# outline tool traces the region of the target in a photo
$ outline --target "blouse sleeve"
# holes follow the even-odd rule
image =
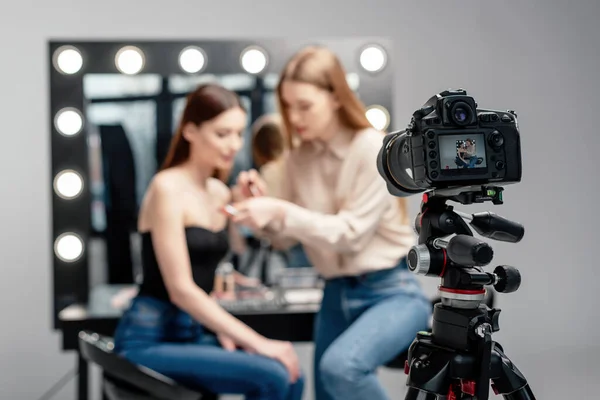
[[[375,141],[366,141],[359,146],[354,147],[354,151],[348,155],[350,162],[355,163],[357,172],[351,184],[352,190],[336,214],[327,214],[308,210],[292,203],[286,204],[286,216],[279,227],[274,227],[282,236],[294,238],[314,248],[329,251],[333,250],[342,253],[352,253],[360,251],[372,238],[383,215],[390,206],[390,196],[384,180],[377,171],[376,162],[380,144]]]

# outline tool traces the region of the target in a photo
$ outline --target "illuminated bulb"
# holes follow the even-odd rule
[[[77,260],[83,253],[83,242],[80,237],[73,233],[64,233],[57,238],[55,242],[54,249],[56,256],[63,261],[68,262],[72,262]]]
[[[356,73],[347,73],[346,78],[347,82],[352,91],[357,91],[359,87],[360,82],[360,78],[358,74]]]
[[[78,196],[82,192],[83,186],[83,180],[80,175],[76,172],[72,170],[64,170],[57,174],[54,180],[54,187],[55,191],[61,198],[68,199],[72,199]]]
[[[384,130],[388,127],[390,120],[388,111],[382,106],[375,105],[368,108],[366,112],[366,116],[369,121],[374,128],[378,130]]]
[[[179,63],[181,67],[185,72],[190,73],[196,73],[202,70],[206,62],[206,58],[204,52],[200,49],[196,47],[186,47],[180,54],[179,59]]]
[[[247,72],[252,74],[256,74],[260,72],[266,67],[267,63],[267,58],[266,54],[263,50],[256,47],[251,47],[243,51],[241,58],[241,65]]]
[[[54,58],[54,65],[57,70],[62,73],[70,75],[76,73],[80,71],[83,65],[83,59],[81,54],[78,49],[72,46],[63,46],[55,51]]]
[[[81,130],[83,126],[83,118],[80,112],[73,108],[64,108],[59,111],[56,115],[55,120],[55,127],[62,135],[67,136],[72,136],[78,134]]]
[[[137,74],[141,71],[143,67],[145,62],[143,52],[139,48],[132,46],[127,46],[120,49],[117,53],[115,59],[116,66],[118,70],[124,74],[131,75]]]
[[[380,46],[372,45],[366,48],[361,52],[360,57],[360,63],[362,67],[366,70],[370,72],[376,72],[382,70],[386,63],[387,57],[385,51]]]

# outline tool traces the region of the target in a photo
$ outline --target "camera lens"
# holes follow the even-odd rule
[[[454,123],[461,126],[466,125],[471,121],[472,111],[471,107],[465,102],[459,101],[454,104],[451,108],[450,112],[450,116]]]

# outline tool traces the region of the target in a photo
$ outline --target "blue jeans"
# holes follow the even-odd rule
[[[130,307],[122,317],[114,335],[115,352],[136,364],[147,367],[194,389],[208,391],[219,394],[243,394],[247,400],[301,400],[304,384],[302,378],[292,385],[289,381],[288,372],[281,363],[273,359],[240,351],[229,352],[221,347],[214,334],[207,332],[186,313],[169,303],[150,297],[139,296],[133,299]]]
[[[295,268],[310,267],[311,263],[306,254],[302,245],[298,244],[289,249],[287,252],[288,260],[288,268]]]
[[[420,285],[413,274],[407,270],[405,258],[395,268],[370,273],[357,277],[345,277],[328,280],[325,285],[321,309],[317,315],[315,326],[315,348],[314,367],[316,400],[378,400],[389,398],[376,377],[376,368],[383,365],[408,348],[415,338],[418,331],[427,329],[431,311],[431,303],[422,292]]]

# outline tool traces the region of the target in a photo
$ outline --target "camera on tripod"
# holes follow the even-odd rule
[[[490,379],[495,392],[513,400],[535,399],[526,379],[504,353],[502,347],[491,339],[491,333],[499,330],[499,309],[490,309],[483,303],[487,285],[493,285],[497,291],[507,293],[516,291],[520,287],[521,275],[513,266],[497,266],[492,274],[483,270],[493,259],[493,250],[489,244],[474,237],[473,230],[482,236],[495,240],[516,243],[524,236],[524,226],[489,212],[470,214],[457,211],[446,202],[453,201],[464,205],[487,202],[503,204],[503,186],[519,182],[522,174],[520,136],[516,112],[480,109],[475,101],[464,89],[444,91],[432,97],[414,113],[406,130],[391,133],[385,137],[377,159],[378,170],[392,195],[402,197],[423,193],[421,208],[415,220],[415,229],[419,236],[418,244],[408,253],[408,268],[415,273],[442,278],[438,289],[442,301],[434,307],[432,332],[420,332],[410,347],[405,367],[409,389],[406,399],[487,399]]]
[[[439,189],[460,186],[495,183],[504,185],[521,181],[521,157],[520,136],[515,112],[511,110],[505,112],[492,110],[478,109],[476,101],[463,90],[448,90],[431,97],[420,109],[414,112],[412,119],[406,130],[387,135],[378,158],[379,171],[386,181],[390,193],[399,197],[409,196],[433,188]]]

